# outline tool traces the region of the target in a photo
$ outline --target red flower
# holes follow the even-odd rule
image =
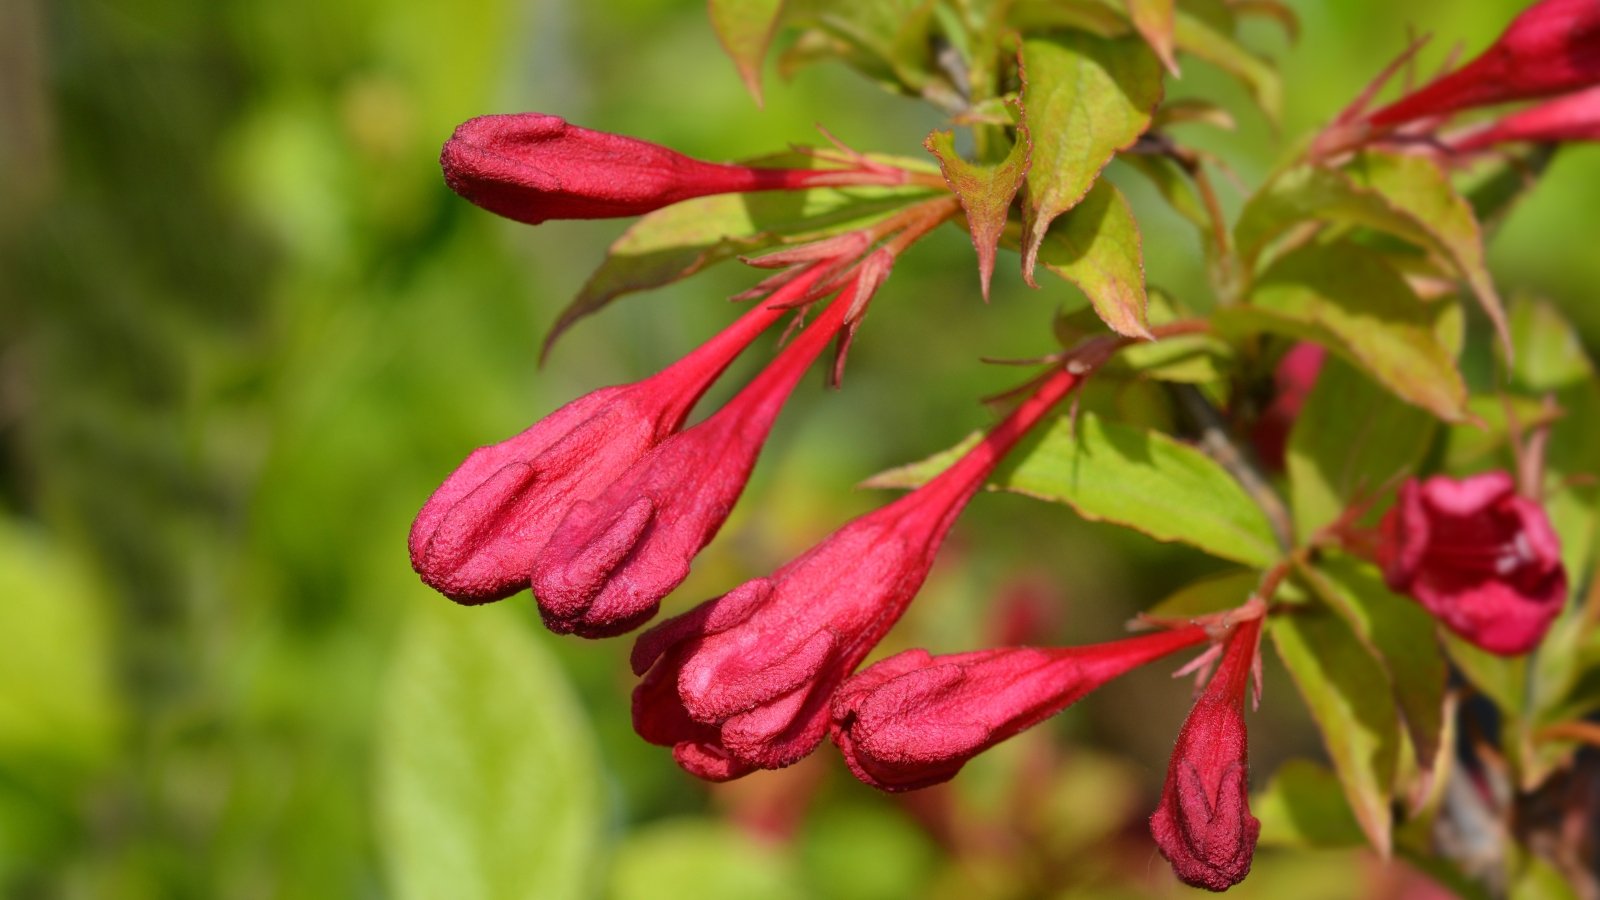
[[[880,249],[859,268],[840,297],[742,391],[711,417],[655,447],[593,499],[575,504],[532,566],[533,588],[546,624],[557,632],[603,637],[627,632],[655,614],[661,600],[685,579],[694,556],[711,541],[735,505],[782,405],[810,365],[885,277],[892,257]]]
[[[511,439],[474,451],[431,496],[414,521],[409,541],[412,564],[425,583],[458,602],[472,604],[501,599],[528,587],[532,563],[573,504],[597,496],[651,448],[677,430],[695,402],[732,360],[759,334],[785,312],[778,306],[803,296],[826,270],[814,266],[688,356],[652,377],[636,383],[604,388],[572,401]]]
[[[810,754],[827,732],[829,702],[836,687],[893,625],[921,586],[944,537],[961,510],[1008,449],[1093,367],[1083,364],[1053,372],[1017,410],[944,473],[903,498],[851,522],[768,577],[756,579],[651,629],[639,638],[632,656],[634,672],[646,676],[634,693],[634,728],[648,741],[673,748],[676,760],[691,773],[714,781],[736,777],[756,768],[779,768]]]
[[[1250,436],[1258,456],[1265,465],[1275,471],[1281,471],[1285,464],[1285,456],[1289,435],[1319,375],[1326,358],[1326,348],[1312,342],[1298,342],[1282,357],[1274,373],[1274,394],[1269,404],[1257,419]]]
[[[1517,494],[1510,474],[1493,472],[1459,480],[1441,476],[1403,483],[1396,503],[1382,519],[1378,559],[1391,589],[1411,595],[1447,627],[1475,645],[1499,655],[1524,654],[1536,646],[1567,600],[1567,581],[1557,537],[1541,505]]]
[[[950,780],[972,757],[1065,709],[1101,685],[1130,670],[1207,639],[1204,627],[1189,626],[1095,645],[1055,648],[1002,648],[935,657],[920,649],[907,651],[874,664],[846,681],[833,698],[831,734],[853,772],[866,784],[888,791],[914,790]]]
[[[484,116],[462,123],[443,147],[440,160],[446,182],[458,194],[489,211],[520,222],[538,224],[549,219],[589,219],[635,216],[692,198],[734,192],[801,189],[833,185],[899,185],[909,180],[906,171],[865,163],[850,169],[780,169],[717,164],[693,159],[656,144],[629,137],[577,127],[556,116],[528,113]]]
[[[1551,100],[1509,115],[1484,128],[1473,131],[1451,142],[1452,149],[1461,152],[1477,151],[1496,144],[1515,141],[1551,142],[1600,140],[1600,87],[1594,87]]]
[[[1180,729],[1158,807],[1149,821],[1156,844],[1180,879],[1191,886],[1222,892],[1248,875],[1261,823],[1249,812],[1247,738],[1244,716],[1244,696],[1253,671],[1262,621],[1258,616],[1235,625],[1223,648],[1221,663]]]
[[[1542,0],[1518,15],[1492,46],[1467,64],[1368,116],[1374,126],[1389,127],[1420,119],[1437,117],[1468,108],[1559,94],[1600,83],[1600,0]]]

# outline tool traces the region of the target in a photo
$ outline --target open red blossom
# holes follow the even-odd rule
[[[649,452],[594,499],[575,504],[532,566],[533,588],[546,624],[556,631],[600,638],[626,632],[655,615],[661,601],[687,577],[693,557],[713,539],[741,494],[778,413],[805,371],[887,274],[891,255],[880,250],[865,261],[836,301],[743,390],[706,421],[671,437]]]
[[[1487,50],[1463,66],[1371,114],[1368,119],[1374,126],[1389,127],[1475,107],[1560,94],[1600,83],[1600,0],[1543,0],[1522,12]]]
[[[412,524],[409,543],[412,564],[425,583],[459,603],[475,604],[506,598],[528,586],[532,564],[572,505],[598,495],[649,450],[677,430],[698,398],[752,340],[785,313],[780,304],[803,296],[826,271],[813,266],[781,289],[770,302],[751,310],[710,341],[656,375],[635,383],[604,388],[572,401],[511,439],[475,450],[430,497]]]
[[[1221,892],[1242,880],[1249,872],[1261,824],[1249,811],[1247,733],[1244,718],[1244,698],[1254,667],[1262,620],[1258,617],[1236,624],[1226,639],[1219,666],[1180,729],[1159,804],[1149,822],[1155,842],[1180,879],[1192,886]]]
[[[1010,416],[945,472],[903,498],[849,523],[768,577],[755,579],[684,614],[662,622],[640,637],[632,654],[633,671],[646,677],[634,692],[634,727],[649,742],[672,747],[679,765],[702,778],[722,781],[758,768],[786,767],[810,753],[826,734],[832,693],[901,615],[925,579],[942,540],[969,499],[1008,450],[1079,382],[1088,365],[1054,371]]]
[[[1499,655],[1524,654],[1536,646],[1567,600],[1567,577],[1561,562],[1559,540],[1540,504],[1518,495],[1512,477],[1504,472],[1491,472],[1460,480],[1437,475],[1422,482],[1412,478],[1401,486],[1396,504],[1382,519],[1378,559],[1390,588],[1412,596],[1447,627],[1475,645]]]
[[[1207,640],[1207,631],[1196,625],[1094,645],[1056,648],[1013,647],[937,656],[916,648],[876,663],[846,680],[833,698],[831,735],[852,771],[866,784],[888,791],[911,791],[950,780],[972,757],[1060,712],[1106,682],[1165,655]]]
[[[532,113],[481,116],[461,124],[443,147],[440,160],[447,184],[460,195],[484,209],[523,223],[538,224],[549,219],[588,219],[636,216],[695,197],[738,192],[802,189],[834,185],[895,185],[907,183],[908,173],[891,167],[867,164],[841,169],[760,168],[704,162],[644,140],[581,128],[555,116]]]
[[[1542,103],[1506,116],[1484,128],[1478,129],[1453,140],[1450,145],[1457,152],[1472,152],[1502,143],[1520,141],[1539,142],[1600,141],[1600,85]]]

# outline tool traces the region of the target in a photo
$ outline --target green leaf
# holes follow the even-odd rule
[[[1137,529],[1158,540],[1184,542],[1219,557],[1258,567],[1269,566],[1279,555],[1266,517],[1225,469],[1198,450],[1156,432],[1105,421],[1085,411],[1075,421],[1060,419],[1041,436],[1013,451],[991,481],[996,488],[1069,505],[1087,520],[1112,522]],[[962,444],[925,460],[872,477],[864,486],[909,488],[921,485],[946,468],[979,439],[975,434]]]
[[[1342,615],[1384,667],[1421,768],[1432,769],[1444,731],[1445,694],[1449,668],[1437,639],[1434,619],[1414,601],[1391,593],[1375,568],[1346,556],[1326,553],[1304,577],[1318,596]]]
[[[785,21],[811,26],[833,39],[828,53],[808,53],[803,62],[825,57],[836,57],[889,88],[925,97],[941,105],[954,107],[961,100],[940,74],[936,74],[930,49],[936,3],[932,0],[877,0],[868,4],[853,0],[786,0]]]
[[[1297,43],[1300,35],[1300,22],[1298,16],[1291,7],[1279,0],[1235,0],[1229,6],[1239,16],[1253,16],[1272,19],[1280,25],[1290,43]]]
[[[1436,420],[1381,388],[1339,359],[1327,359],[1291,431],[1286,454],[1291,500],[1297,534],[1302,542],[1309,541],[1318,530],[1336,521],[1354,501],[1372,502],[1397,485],[1398,478],[1413,471],[1426,451],[1437,427]]]
[[[776,846],[756,842],[725,822],[700,819],[681,819],[655,823],[630,833],[607,868],[610,875],[609,900],[678,900],[692,896],[698,900],[747,900],[751,898],[774,898],[778,900],[801,899],[794,863]]]
[[[569,327],[623,295],[675,283],[720,262],[781,244],[823,238],[865,226],[913,202],[933,195],[926,187],[892,187],[821,188],[802,191],[720,195],[689,200],[646,215],[629,227],[609,248],[605,260],[558,317],[544,343],[544,354]],[[801,159],[787,157],[767,161],[772,164],[801,163]],[[897,160],[892,164],[918,166],[922,164]]]
[[[1030,168],[1031,143],[1025,109],[1017,125],[1016,140],[1005,159],[995,165],[980,165],[966,161],[955,151],[953,131],[933,131],[923,144],[938,160],[945,179],[960,201],[978,258],[983,298],[987,301],[998,246],[1008,219],[1010,207]]]
[[[1031,285],[1040,243],[1053,220],[1081,201],[1117,152],[1131,145],[1149,127],[1152,113],[1162,98],[1162,73],[1157,59],[1142,42],[1130,39],[1107,40],[1076,32],[1049,39],[1027,40],[1022,47],[1022,60],[1029,79],[1023,97],[1033,143],[1024,210],[1023,273]]]
[[[723,47],[734,63],[739,74],[758,106],[762,103],[761,79],[763,62],[783,8],[783,0],[709,0],[708,5],[712,27]]]
[[[1145,378],[1182,383],[1209,383],[1223,378],[1233,356],[1233,347],[1210,333],[1174,336],[1128,346],[1117,354],[1104,371],[1109,372],[1131,372]],[[1158,326],[1194,316],[1192,311],[1181,308],[1175,299],[1160,289],[1151,288],[1149,292],[1148,316]],[[1069,348],[1075,341],[1063,345]]]
[[[1250,297],[1250,305],[1223,310],[1215,318],[1220,327],[1267,330],[1321,343],[1350,361],[1405,400],[1450,421],[1465,419],[1467,391],[1449,350],[1440,342],[1435,325],[1436,310],[1421,303],[1404,280],[1374,251],[1346,243],[1307,246],[1285,255],[1257,280]]]
[[[1260,573],[1252,570],[1239,570],[1209,577],[1193,583],[1168,596],[1147,610],[1149,616],[1160,618],[1187,619],[1231,609],[1238,606],[1255,592],[1260,581]]]
[[[1391,804],[1401,742],[1398,714],[1384,672],[1348,625],[1329,609],[1311,606],[1270,618],[1269,629],[1275,646],[1318,727],[1349,805],[1369,843],[1382,855],[1390,851],[1392,831]]]
[[[1177,47],[1219,68],[1235,78],[1245,86],[1267,119],[1275,125],[1281,119],[1282,87],[1280,78],[1275,68],[1237,43],[1232,37],[1216,29],[1213,24],[1180,7],[1176,12],[1174,24],[1174,39]]]
[[[1505,657],[1490,653],[1468,642],[1446,629],[1439,632],[1449,656],[1469,682],[1492,701],[1510,718],[1519,721],[1525,718],[1528,681],[1527,656]]]
[[[1372,152],[1360,153],[1346,168],[1356,185],[1374,192],[1385,200],[1393,210],[1412,221],[1426,237],[1423,246],[1435,249],[1452,262],[1458,275],[1470,285],[1480,304],[1509,346],[1509,335],[1504,309],[1486,265],[1482,233],[1471,206],[1454,188],[1447,173],[1433,160],[1425,156]]]
[[[1087,296],[1102,320],[1114,331],[1132,337],[1150,337],[1146,316],[1147,304],[1140,233],[1129,204],[1117,188],[1104,180],[1097,182],[1083,200],[1053,224],[1040,245],[1038,263],[1075,285]]]
[[[1260,842],[1268,846],[1283,846],[1304,849],[1360,846],[1366,838],[1354,817],[1337,776],[1319,764],[1307,760],[1291,759],[1280,766],[1265,789],[1252,798],[1250,807],[1261,823]]]
[[[565,678],[542,641],[531,634],[524,611],[507,604],[477,608],[456,607],[429,596],[404,628],[385,688],[379,734],[379,826],[393,888],[401,899],[516,900],[523,898],[579,898],[589,896],[602,818],[602,795],[593,736]]]
[[[1135,28],[1168,71],[1176,75],[1179,70],[1175,58],[1175,0],[1124,0],[1128,15]]]

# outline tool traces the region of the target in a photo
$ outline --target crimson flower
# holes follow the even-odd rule
[[[484,115],[461,124],[443,147],[440,160],[446,182],[457,193],[482,208],[522,223],[538,224],[549,219],[590,219],[635,216],[696,197],[737,192],[802,189],[835,185],[900,185],[910,178],[903,170],[866,163],[847,169],[756,168],[699,161],[658,145],[635,138],[573,126],[559,117],[535,113]]]
[[[1235,625],[1223,648],[1221,662],[1179,732],[1158,807],[1149,821],[1156,844],[1180,880],[1192,886],[1221,892],[1242,880],[1249,871],[1261,825],[1248,808],[1248,765],[1244,697],[1254,666],[1262,621],[1258,616]]]
[[[750,342],[785,312],[778,306],[804,296],[825,270],[813,266],[774,294],[771,302],[751,310],[710,341],[656,375],[636,383],[603,388],[570,402],[511,439],[473,451],[430,497],[415,519],[408,539],[412,564],[425,583],[459,603],[476,604],[511,596],[529,585],[531,567],[554,530],[574,504],[598,495],[650,449],[677,430],[698,398]]]
[[[909,650],[872,665],[848,679],[833,698],[831,735],[852,771],[866,784],[888,791],[914,790],[950,780],[972,757],[1060,712],[1098,687],[1128,671],[1206,639],[1204,627],[1191,626],[1087,646],[1051,648],[1012,647],[934,657],[922,649]]]
[[[1053,373],[1004,421],[937,478],[887,506],[852,521],[768,577],[755,579],[686,613],[660,623],[640,637],[631,656],[634,672],[646,676],[634,692],[633,714],[636,731],[647,741],[674,748],[675,759],[689,772],[710,780],[727,780],[757,769],[791,765],[812,751],[826,734],[833,691],[897,620],[922,584],[942,541],[961,510],[1006,452],[1093,368],[1082,363]]]
[[[838,299],[745,388],[714,415],[658,445],[591,500],[576,503],[532,565],[533,588],[546,624],[556,631],[598,638],[626,632],[656,614],[660,601],[685,579],[694,556],[713,539],[741,494],[777,414],[805,371],[887,274],[892,255],[881,249],[864,261]]]
[[[1412,596],[1448,628],[1477,646],[1500,655],[1517,655],[1534,649],[1567,600],[1567,577],[1560,558],[1559,540],[1540,504],[1516,494],[1513,478],[1505,472],[1491,472],[1460,480],[1437,475],[1422,482],[1412,478],[1401,486],[1396,504],[1382,519],[1378,559],[1390,588]]]
[[[1551,96],[1600,83],[1600,0],[1543,0],[1523,11],[1488,49],[1465,65],[1371,114],[1367,120],[1376,127],[1391,127],[1412,121],[1446,115],[1459,110],[1517,100]]]
[[[1459,152],[1472,152],[1505,142],[1522,141],[1538,142],[1593,141],[1600,140],[1600,85],[1560,97],[1508,115],[1484,128],[1473,131],[1453,141],[1450,147]]]
[[[1271,400],[1258,418],[1250,434],[1251,441],[1262,463],[1276,471],[1283,470],[1289,435],[1326,361],[1326,348],[1312,342],[1298,342],[1280,360],[1274,372],[1274,392]]]

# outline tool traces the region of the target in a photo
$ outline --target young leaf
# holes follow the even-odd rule
[[[1363,832],[1355,819],[1336,775],[1319,764],[1304,759],[1291,759],[1280,766],[1265,789],[1251,799],[1251,809],[1261,822],[1260,841],[1263,845],[1302,848],[1333,848],[1358,846],[1364,842]]]
[[[795,192],[720,195],[685,201],[639,218],[609,247],[606,258],[575,297],[561,312],[546,338],[543,351],[546,355],[559,337],[574,324],[623,295],[677,282],[720,262],[787,242],[821,238],[860,228],[934,192],[923,186],[824,188]]]
[[[1128,15],[1135,28],[1148,44],[1167,70],[1175,75],[1179,75],[1179,68],[1175,59],[1174,35],[1175,19],[1175,0],[1124,0]]]
[[[1043,238],[1037,261],[1054,273],[1076,285],[1089,298],[1100,318],[1114,331],[1132,337],[1150,337],[1146,315],[1147,304],[1140,233],[1129,204],[1117,188],[1104,180],[1097,182],[1086,197],[1067,214],[1057,220]]]
[[[1111,41],[1079,33],[1025,41],[1021,54],[1029,79],[1023,98],[1033,142],[1024,211],[1023,270],[1026,281],[1034,285],[1033,272],[1042,239],[1054,220],[1083,199],[1107,163],[1148,128],[1152,112],[1162,97],[1162,76],[1158,61],[1141,42],[1127,39]]]
[[[1193,55],[1223,70],[1241,82],[1249,91],[1268,121],[1276,125],[1281,118],[1282,88],[1280,77],[1274,67],[1253,54],[1204,19],[1179,7],[1175,14],[1174,37],[1177,48]]]
[[[469,610],[429,599],[405,627],[387,680],[379,730],[379,827],[393,888],[398,898],[482,900],[525,898],[580,898],[589,896],[602,815],[602,786],[594,763],[598,755],[586,721],[557,664],[517,610],[506,606]]]
[[[1041,437],[1020,447],[1003,463],[992,480],[992,487],[1072,506],[1084,519],[1108,521],[1134,528],[1158,540],[1184,542],[1214,555],[1251,566],[1265,567],[1277,559],[1278,551],[1265,516],[1224,468],[1198,450],[1155,432],[1106,421],[1085,411],[1074,422],[1062,418]],[[923,461],[876,475],[864,484],[869,487],[917,487],[944,469],[974,442],[975,438]]]
[[[1314,592],[1342,616],[1383,665],[1419,763],[1424,770],[1431,769],[1444,731],[1445,694],[1449,668],[1436,638],[1435,621],[1415,602],[1391,593],[1376,570],[1350,557],[1327,553],[1305,578]]]
[[[992,167],[967,162],[955,151],[953,131],[936,131],[929,134],[923,145],[937,158],[947,182],[960,201],[978,258],[982,295],[987,302],[997,248],[1006,224],[1011,204],[1028,173],[1032,157],[1025,107],[1017,126],[1016,141],[1004,160]]]
[[[1381,388],[1342,361],[1330,358],[1323,366],[1290,435],[1287,451],[1287,467],[1296,531],[1301,541],[1307,541],[1320,529],[1336,521],[1354,501],[1370,502],[1379,498],[1379,491],[1393,489],[1399,477],[1412,471],[1426,451],[1437,426],[1436,420]]]
[[[1407,283],[1373,251],[1347,243],[1305,247],[1285,255],[1257,280],[1247,305],[1222,311],[1215,318],[1220,327],[1268,330],[1321,343],[1352,362],[1403,399],[1450,421],[1465,419],[1467,391],[1450,352],[1441,344],[1434,325],[1435,310],[1421,304]]]
[[[740,76],[759,107],[762,103],[761,77],[763,62],[783,8],[783,0],[709,0],[709,13],[713,29],[723,47],[733,61]]]
[[[1185,619],[1228,610],[1238,606],[1255,591],[1260,581],[1260,573],[1252,570],[1239,570],[1208,577],[1193,583],[1168,596],[1147,610],[1145,614],[1158,618]]]
[[[1278,652],[1316,722],[1351,809],[1368,841],[1381,855],[1390,853],[1392,831],[1391,802],[1401,743],[1398,715],[1382,668],[1347,625],[1329,609],[1312,606],[1269,619],[1269,631]]]

